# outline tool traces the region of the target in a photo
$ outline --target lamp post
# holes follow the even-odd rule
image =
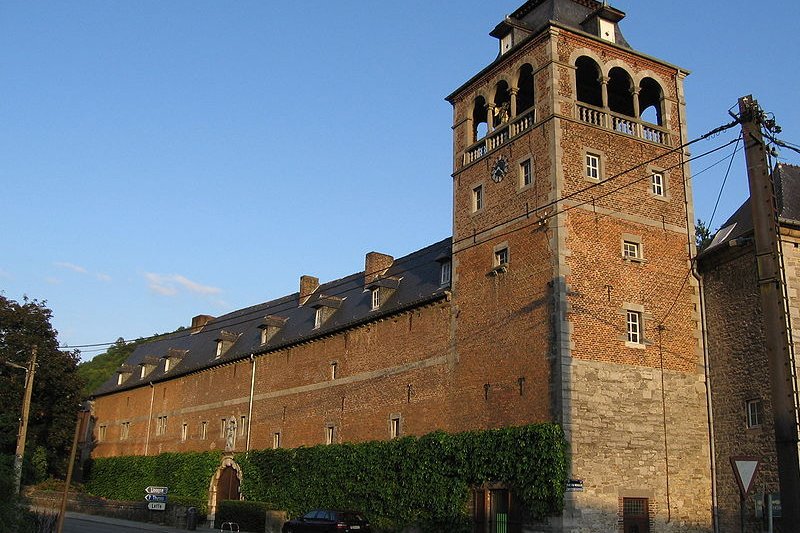
[[[5,360],[6,365],[12,367],[25,370],[26,374],[25,381],[25,390],[23,400],[14,464],[14,493],[19,495],[22,475],[22,466],[26,441],[27,429],[36,363],[37,351],[37,346],[33,345],[31,351],[31,359],[27,368]]]

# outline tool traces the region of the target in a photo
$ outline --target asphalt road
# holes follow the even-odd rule
[[[185,532],[186,530],[157,525],[122,520],[99,516],[85,515],[76,513],[68,512],[65,520],[63,533],[128,533],[135,532],[172,533]],[[204,528],[198,528],[197,531],[201,533],[209,533],[215,530]]]

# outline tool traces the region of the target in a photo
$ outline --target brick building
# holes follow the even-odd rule
[[[297,293],[217,318],[198,315],[189,329],[143,345],[94,396],[96,456],[218,449],[233,451],[380,439],[439,430],[458,431],[553,421],[563,425],[571,448],[573,491],[566,494],[566,511],[550,525],[558,531],[708,531],[711,526],[710,458],[697,283],[689,274],[693,249],[692,201],[685,156],[686,127],[682,69],[633,50],[618,26],[625,13],[593,0],[530,0],[491,30],[501,49],[496,59],[446,98],[454,107],[453,237],[401,258],[367,253],[364,272],[326,283],[303,275]],[[237,466],[227,459],[217,476],[231,476]],[[507,492],[486,491],[487,509]]]
[[[760,460],[751,496],[746,500],[745,531],[758,532],[763,530],[763,519],[757,516],[757,503],[764,501],[765,494],[779,493],[779,487],[769,368],[765,346],[763,315],[757,273],[750,199],[723,224],[710,245],[700,256],[699,267],[703,276],[703,291],[706,308],[712,401],[719,522],[721,531],[740,530],[740,493],[730,461],[731,457],[752,457]],[[800,166],[778,165],[773,175],[778,209],[784,268],[783,273],[793,338],[798,338],[800,321]]]

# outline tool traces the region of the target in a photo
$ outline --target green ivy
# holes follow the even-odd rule
[[[561,512],[567,472],[567,447],[561,428],[553,424],[538,424],[497,430],[469,432],[451,435],[438,431],[419,438],[407,437],[396,440],[304,448],[254,451],[235,457],[243,470],[242,492],[248,500],[265,501],[295,516],[314,508],[350,508],[365,511],[378,528],[391,530],[413,525],[432,531],[468,529],[467,505],[470,487],[490,482],[503,483],[512,489],[531,518],[538,519]]]
[[[398,530],[413,524],[427,531],[460,531],[469,529],[468,505],[470,488],[488,483],[502,483],[512,490],[530,518],[539,519],[562,512],[568,465],[567,445],[561,427],[555,424],[536,424],[527,426],[451,434],[436,432],[424,436],[351,444],[252,451],[235,455],[235,460],[243,469],[242,495],[251,502],[271,502],[264,507],[286,511],[294,517],[314,508],[348,508],[364,511],[379,530]],[[94,459],[87,478],[86,489],[93,494],[115,500],[141,500],[146,486],[168,486],[171,496],[199,502],[207,500],[210,480],[221,464],[222,455],[219,451],[105,458]]]

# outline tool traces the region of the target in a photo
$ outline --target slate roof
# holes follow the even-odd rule
[[[137,369],[119,386],[117,373],[97,389],[93,396],[101,396],[142,386],[152,382],[164,381],[204,369],[308,341],[444,298],[450,285],[440,285],[441,263],[451,257],[451,239],[448,238],[394,261],[383,277],[399,280],[393,293],[377,310],[372,310],[371,292],[365,288],[363,271],[322,285],[301,306],[297,293],[223,315],[212,320],[195,334],[188,328],[139,345],[122,366],[128,370]],[[315,329],[315,306],[332,299],[340,300],[338,307],[329,319]],[[217,340],[223,331],[234,336],[233,344],[222,356],[216,357]],[[265,345],[261,344],[261,329],[265,323],[280,324],[285,319],[283,325]],[[149,364],[155,359],[159,360],[156,368],[142,379],[138,369],[143,364]],[[172,363],[169,371],[165,372],[164,357],[181,353],[177,350],[185,350],[185,355]]]
[[[784,223],[800,225],[800,166],[785,164],[778,164],[773,174],[775,183],[775,190],[780,219]],[[721,225],[710,245],[702,252],[701,257],[720,249],[719,247],[741,237],[749,236],[753,231],[750,197],[748,198],[726,222]]]

